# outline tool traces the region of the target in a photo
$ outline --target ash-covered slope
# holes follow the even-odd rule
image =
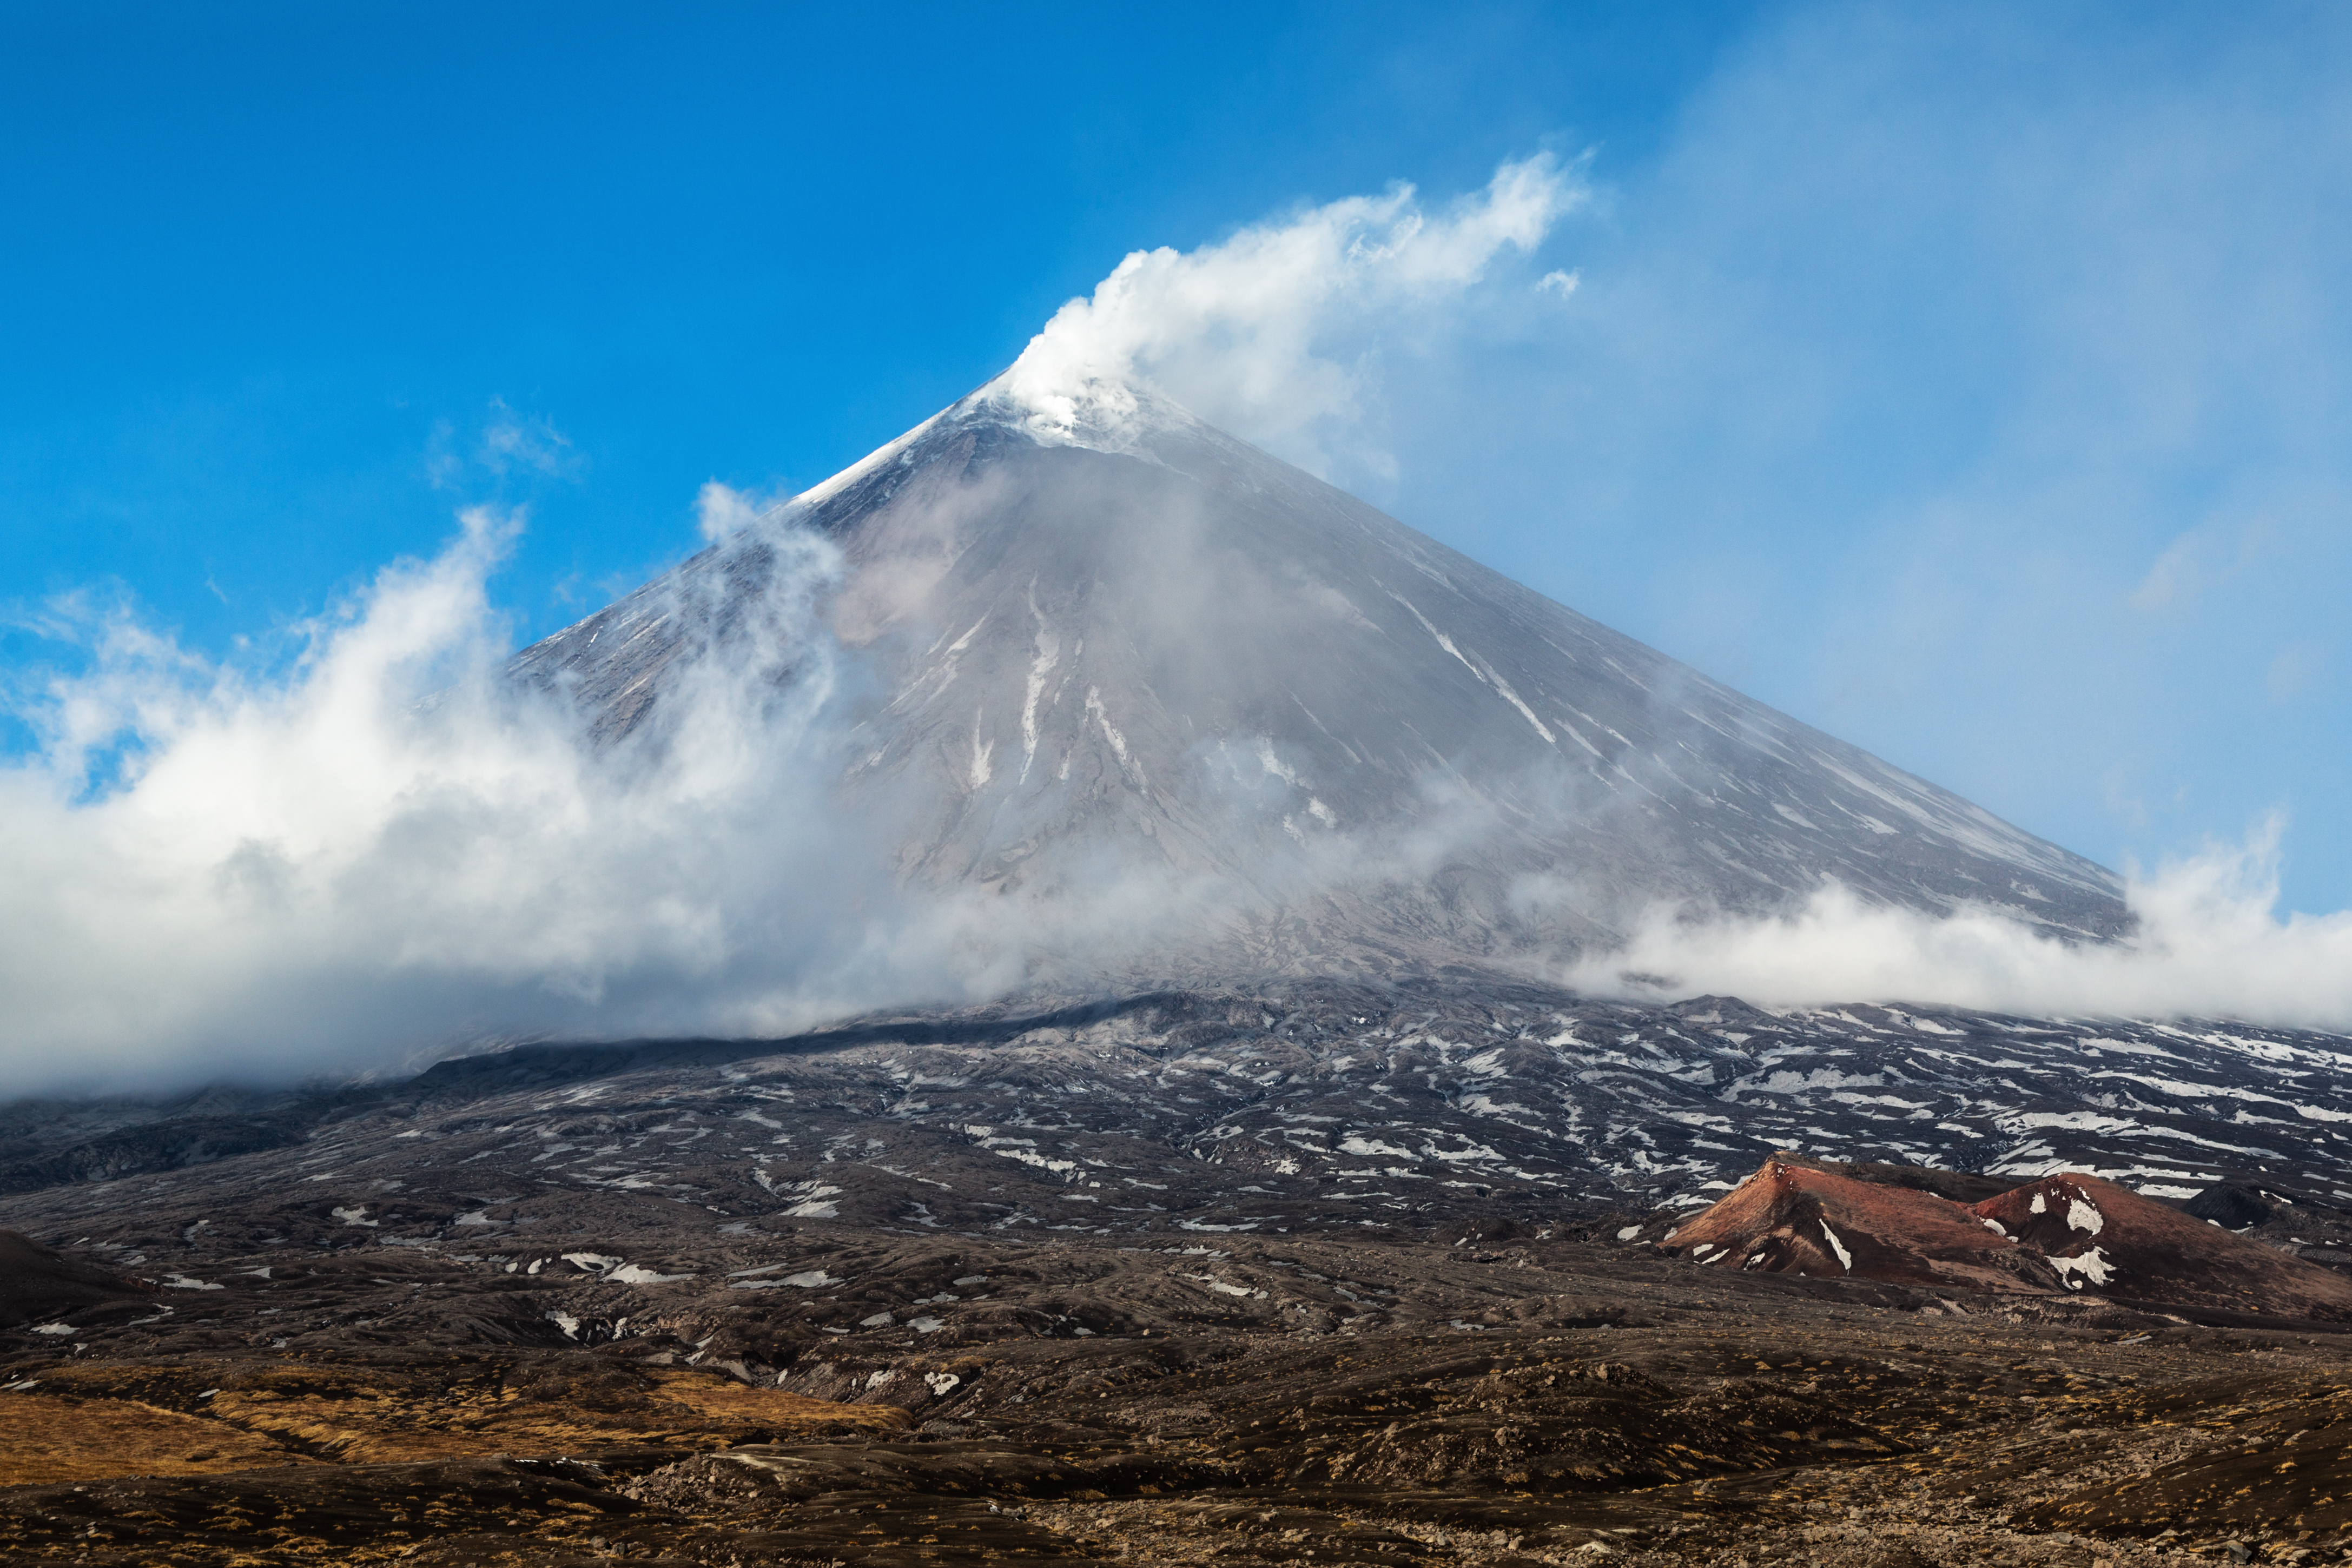
[[[2092,1021],[2046,1025],[1953,1009],[1836,1009],[1773,1014],[1716,998],[1647,1008],[1478,977],[1395,986],[1280,981],[1216,993],[1169,992],[1041,1014],[1003,1003],[870,1019],[792,1039],[526,1047],[443,1062],[415,1079],[283,1098],[271,1113],[300,1141],[194,1164],[176,1156],[186,1108],[156,1107],[143,1169],[75,1158],[81,1144],[127,1145],[67,1117],[25,1165],[51,1173],[41,1188],[0,1192],[0,1227],[80,1237],[100,1215],[131,1216],[166,1238],[202,1219],[216,1241],[236,1223],[298,1242],[365,1235],[471,1248],[534,1216],[569,1223],[641,1198],[679,1224],[711,1207],[882,1227],[1129,1236],[1522,1226],[1533,1231],[1607,1210],[1617,1240],[1656,1242],[1766,1162],[1821,1164],[1884,1186],[1895,1176],[1969,1205],[2054,1169],[2095,1173],[2198,1208],[2261,1189],[2279,1209],[2244,1220],[2246,1236],[2321,1264],[2352,1265],[2352,1090],[2344,1036]],[[1994,1234],[1971,1218],[1969,1239],[1991,1247]]]
[[[686,663],[727,653],[727,631],[795,586],[779,529],[812,528],[839,546],[847,573],[829,602],[835,633],[870,660],[876,685],[844,783],[847,799],[889,811],[901,871],[929,884],[1060,890],[1140,873],[1214,883],[1266,969],[1314,967],[1338,955],[1444,963],[1605,936],[1654,900],[1751,913],[1801,900],[1832,877],[1870,900],[1936,912],[1984,902],[2063,933],[2112,935],[2126,917],[2109,873],[1531,591],[1149,394],[1092,403],[1061,424],[1027,411],[992,382],[739,537],[520,655],[522,673],[574,690],[607,736],[656,723]]]

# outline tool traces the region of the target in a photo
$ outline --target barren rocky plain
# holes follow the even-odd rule
[[[1644,1009],[1509,987],[1431,984],[1389,989],[1316,986],[874,1019],[793,1040],[520,1046],[376,1083],[16,1105],[0,1124],[0,1558],[96,1564],[464,1564],[1370,1563],[2065,1564],[2337,1561],[2352,1547],[2352,1338],[2310,1290],[2271,1312],[2239,1281],[2165,1278],[2164,1268],[2229,1272],[2228,1256],[1998,1290],[1873,1277],[1862,1242],[1829,1238],[1845,1270],[1756,1267],[1673,1236],[1786,1150],[1851,1180],[1988,1204],[2056,1169],[2128,1189],[2310,1281],[2352,1241],[2351,1040],[2292,1031],[1860,1008],[1773,1013],[1719,998]]]

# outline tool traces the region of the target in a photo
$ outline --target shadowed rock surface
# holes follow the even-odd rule
[[[64,1312],[151,1297],[156,1288],[83,1260],[67,1257],[14,1230],[0,1229],[0,1328],[33,1329]]]

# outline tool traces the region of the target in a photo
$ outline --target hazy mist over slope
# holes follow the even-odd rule
[[[930,889],[981,887],[1042,907],[1150,881],[1219,886],[1215,914],[1177,950],[1134,956],[1134,980],[1318,968],[1510,962],[1607,941],[1655,900],[1752,913],[1801,903],[1827,875],[1878,902],[1938,911],[1980,901],[2077,938],[2120,928],[2116,885],[2107,873],[1544,600],[1128,383],[1038,408],[1013,373],[777,515],[838,547],[846,566],[831,623],[881,685],[852,743],[844,807],[891,800],[897,869]],[[671,674],[701,628],[762,601],[773,571],[766,533],[751,533],[528,652],[522,667],[592,706],[598,732],[619,738],[660,727]],[[1107,960],[1044,951],[1040,965],[1091,983]]]

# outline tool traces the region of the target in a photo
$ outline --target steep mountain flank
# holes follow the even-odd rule
[[[518,657],[525,678],[573,692],[609,739],[654,733],[690,698],[694,668],[756,658],[778,609],[811,594],[807,530],[838,550],[838,578],[813,595],[860,674],[842,798],[886,826],[902,873],[927,886],[1077,894],[1132,883],[1201,909],[1174,949],[1213,949],[1227,973],[1444,965],[1605,938],[1654,903],[1748,912],[1788,906],[1833,879],[1870,901],[1932,911],[1984,904],[2073,936],[2110,936],[2126,920],[2112,874],[1498,575],[1333,488],[1146,395],[1069,425],[1045,424],[991,384],[727,542]]]

